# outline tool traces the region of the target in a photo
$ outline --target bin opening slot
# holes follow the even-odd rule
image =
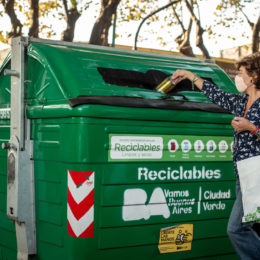
[[[117,69],[98,67],[97,69],[102,76],[104,81],[109,84],[130,87],[134,87],[146,89],[153,89],[165,79],[168,75],[165,73],[158,70],[149,70],[145,73],[137,71],[127,70],[121,69]]]
[[[103,79],[107,84],[111,84],[120,86],[140,88],[144,89],[155,90],[156,86],[162,82],[166,77],[170,76],[170,74],[167,74],[159,70],[149,70],[145,73],[137,71],[120,69],[107,68],[101,67],[96,68],[103,78]],[[199,91],[199,89],[195,87],[194,90],[192,89],[192,85],[190,80],[186,79],[176,85],[176,87],[170,92],[167,94],[170,95],[176,93],[180,91]],[[203,78],[212,82],[212,79],[208,78]]]

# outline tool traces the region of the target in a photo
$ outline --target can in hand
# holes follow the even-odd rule
[[[156,90],[160,92],[165,93],[165,94],[170,92],[175,86],[171,81],[171,76],[169,76],[158,85],[156,86]]]

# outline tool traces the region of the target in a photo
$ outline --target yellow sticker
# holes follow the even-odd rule
[[[171,226],[173,227],[164,228],[160,230],[160,236],[159,243],[158,247],[161,254],[166,253],[176,252],[187,251],[191,250],[192,243],[193,237],[193,224],[180,224],[182,225]]]

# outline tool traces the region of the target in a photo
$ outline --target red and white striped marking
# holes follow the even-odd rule
[[[69,235],[76,237],[93,237],[94,215],[94,172],[92,171],[87,172],[75,171],[68,170],[68,178],[67,211],[67,227]]]

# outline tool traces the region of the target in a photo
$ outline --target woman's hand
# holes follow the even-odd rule
[[[196,75],[191,72],[186,70],[176,70],[173,74],[171,78],[171,82],[176,85],[178,83],[183,80],[187,78],[192,81],[193,80],[195,76]]]
[[[239,132],[248,131],[253,132],[255,130],[256,126],[248,120],[246,118],[242,117],[236,117],[232,120],[231,124],[235,131]]]
[[[203,84],[204,80],[201,78],[200,78],[195,74],[189,71],[185,70],[176,70],[173,74],[171,78],[171,82],[175,85],[179,83],[181,81],[185,79],[189,79],[192,83],[193,84],[195,84],[201,91]]]

